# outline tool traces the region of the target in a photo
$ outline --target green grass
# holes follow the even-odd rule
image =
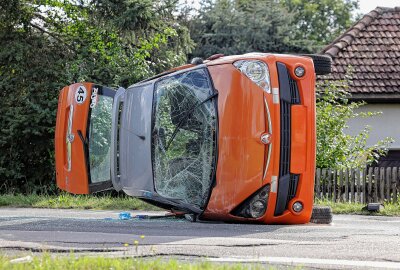
[[[0,207],[22,207],[66,209],[84,209],[107,210],[160,210],[160,209],[135,198],[126,196],[118,197],[112,197],[109,195],[75,195],[64,193],[57,196],[43,195],[32,195],[10,194],[0,195]],[[400,203],[385,203],[385,209],[378,213],[371,213],[361,209],[366,205],[358,203],[336,203],[326,200],[316,200],[315,204],[331,206],[334,214],[354,214],[371,215],[400,216]]]
[[[57,196],[43,195],[32,195],[10,194],[0,195],[0,207],[22,207],[45,208],[77,209],[116,210],[160,210],[160,209],[135,198],[124,196],[126,197],[112,197],[109,195],[98,196],[90,195],[75,195],[64,193]]]
[[[361,209],[366,206],[365,204],[357,203],[346,203],[344,202],[336,203],[326,200],[316,200],[314,204],[329,206],[331,207],[334,214],[349,214],[370,215],[393,216],[400,216],[400,202],[396,203],[390,203],[388,202],[384,203],[384,208],[382,211],[378,212],[369,212]]]
[[[124,269],[137,270],[160,270],[164,269],[195,270],[199,269],[206,270],[230,270],[253,269],[276,269],[276,268],[258,264],[219,264],[207,262],[184,263],[174,260],[149,260],[130,258],[116,258],[94,257],[85,256],[75,257],[73,255],[66,257],[52,257],[47,254],[41,256],[33,257],[32,261],[23,263],[10,263],[11,259],[0,255],[0,270],[4,269],[17,270],[33,269],[38,270],[44,269],[61,270],[68,270],[107,269],[120,270]],[[296,270],[300,268],[292,268]]]

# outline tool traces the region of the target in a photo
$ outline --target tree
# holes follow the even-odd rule
[[[388,145],[393,141],[391,138],[386,138],[378,142],[372,146],[367,146],[367,140],[369,136],[370,127],[366,126],[360,133],[354,136],[346,134],[347,125],[348,119],[359,117],[369,117],[378,114],[378,112],[358,113],[355,111],[365,104],[361,102],[349,102],[348,79],[338,82],[330,82],[326,81],[320,82],[317,86],[317,101],[316,105],[317,115],[317,159],[316,163],[318,168],[331,168],[335,169],[352,168],[361,168],[376,161],[381,156],[386,154]]]
[[[155,4],[149,0],[24,0],[9,0],[0,3],[0,85],[0,172],[1,192],[17,190],[24,192],[49,192],[54,185],[53,144],[58,92],[63,86],[81,81],[88,81],[113,87],[126,86],[171,66],[183,63],[192,45],[185,27],[175,23],[173,15],[169,13],[177,2],[166,0]]]
[[[353,22],[352,14],[358,7],[358,0],[279,0],[282,6],[288,9],[294,16],[293,21],[295,26],[300,30],[295,33],[295,39],[304,39],[313,41],[314,45],[314,51],[319,50],[322,46],[331,42],[340,34],[349,28]]]
[[[255,1],[257,0],[206,0],[201,3],[201,7],[198,14],[191,18],[186,18],[186,22],[191,32],[192,38],[197,44],[196,48],[193,54],[195,56],[206,57],[218,53],[222,53],[227,55],[234,54],[239,54],[249,52],[273,52],[277,53],[288,52],[310,52],[304,46],[303,40],[294,40],[297,29],[293,25],[290,12],[273,0]]]

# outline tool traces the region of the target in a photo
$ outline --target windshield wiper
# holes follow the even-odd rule
[[[89,144],[88,139],[84,137],[81,130],[77,130],[77,132],[81,141],[82,141],[84,153],[85,164],[88,176],[88,181],[90,181],[90,171],[89,154]]]
[[[184,122],[185,121],[190,118],[195,110],[200,106],[210,100],[218,96],[218,92],[215,92],[215,93],[206,98],[206,99],[195,105],[187,111],[186,115],[184,115],[174,130],[171,137],[168,142],[165,148],[166,152],[167,151],[170,145],[176,136],[179,131],[180,128]]]

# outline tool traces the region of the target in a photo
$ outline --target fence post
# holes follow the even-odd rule
[[[380,202],[384,203],[384,191],[385,175],[385,169],[386,168],[382,167],[380,169],[379,187],[380,195]]]
[[[367,201],[366,196],[366,185],[367,169],[365,168],[363,169],[362,180],[362,203],[365,204],[366,204]]]
[[[372,189],[372,177],[373,169],[371,166],[368,170],[368,199],[367,201],[368,203],[373,202]]]
[[[333,202],[336,202],[337,200],[337,169],[335,169],[333,173]]]
[[[328,176],[327,180],[328,178],[327,191],[327,196],[328,200],[332,200],[332,178],[333,174],[332,169],[328,169]]]
[[[339,179],[338,183],[339,181],[338,188],[338,193],[337,198],[338,196],[338,200],[340,203],[343,199],[342,198],[342,194],[343,178],[343,171],[344,170],[340,169],[339,174]]]
[[[351,202],[355,202],[355,169],[351,169],[350,182],[350,186],[351,196],[350,200]]]
[[[316,196],[319,200],[320,196],[320,189],[321,173],[321,169],[319,168],[317,168],[316,174],[315,191]]]
[[[397,198],[399,201],[400,197],[399,199],[400,193],[400,167],[398,167],[397,170],[397,177],[396,181],[397,189],[396,188],[397,192]]]
[[[321,178],[322,181],[321,186],[322,191],[321,196],[324,200],[326,197],[326,180],[327,182],[326,177],[326,169],[324,169],[326,168],[322,169]]]
[[[357,182],[356,191],[357,197],[355,197],[355,202],[361,202],[360,197],[360,183],[361,177],[360,173],[361,171],[358,167],[356,170],[356,184]]]
[[[374,201],[372,202],[378,202],[378,186],[379,176],[379,172],[380,172],[378,167],[375,167],[374,170]]]
[[[385,184],[386,186],[386,198],[384,198],[388,201],[391,201],[391,191],[390,193],[391,185],[391,177],[392,179],[391,174],[391,167],[387,167],[386,170]]]
[[[349,169],[346,169],[345,180],[345,202],[349,202]]]
[[[392,186],[393,196],[392,200],[393,202],[397,202],[397,183],[398,171],[398,167],[393,167],[392,170],[392,177],[391,182]]]

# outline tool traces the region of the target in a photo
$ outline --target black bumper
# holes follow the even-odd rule
[[[277,198],[274,216],[280,216],[287,209],[289,201],[295,197],[299,179],[299,174],[290,174],[291,134],[291,106],[294,104],[301,104],[297,83],[290,75],[285,65],[285,64],[278,62],[277,65],[279,82],[280,108],[280,157],[278,183]]]

